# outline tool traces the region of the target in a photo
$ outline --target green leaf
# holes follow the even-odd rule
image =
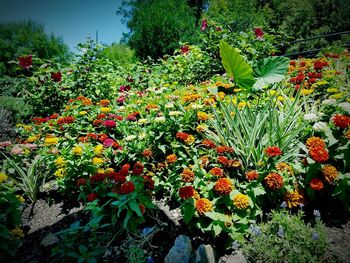
[[[138,203],[134,200],[133,200],[128,203],[129,207],[139,216],[142,217],[142,214]]]
[[[182,207],[182,211],[184,219],[184,222],[187,224],[191,221],[195,212],[194,203],[193,205],[193,200],[186,202]]]
[[[253,87],[254,90],[260,90],[269,85],[280,81],[284,78],[287,72],[289,65],[289,59],[285,57],[279,57],[275,56],[277,57],[269,57],[259,61],[256,68],[255,73],[256,81]]]
[[[232,218],[229,216],[221,213],[215,212],[206,212],[205,215],[215,221],[217,221],[228,222],[228,223],[232,222]]]
[[[220,54],[222,59],[222,63],[226,71],[230,76],[234,77],[235,82],[240,88],[251,89],[255,81],[253,74],[253,70],[250,65],[246,63],[242,57],[234,48],[229,45],[224,41],[220,41]]]
[[[213,225],[213,229],[216,237],[217,236],[222,232],[222,227],[219,225]]]

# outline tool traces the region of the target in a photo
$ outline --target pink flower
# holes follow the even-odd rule
[[[109,138],[105,139],[103,142],[103,146],[106,148],[113,146],[113,145],[115,142],[113,139]]]
[[[4,142],[0,142],[0,149],[6,148],[7,147],[11,145],[12,145],[11,141],[2,141]]]
[[[122,105],[125,101],[126,100],[125,96],[120,96],[117,100],[116,98],[116,103],[117,101],[118,105]]]
[[[29,70],[29,69],[32,65],[32,55],[27,55],[29,56],[25,56],[19,57],[18,61],[20,66],[21,66],[25,69]]]
[[[202,21],[201,31],[203,31],[207,28],[208,24],[207,26],[207,21],[208,20],[204,19]]]
[[[103,123],[104,126],[108,128],[115,128],[116,126],[116,122],[112,120],[105,120]]]
[[[256,38],[260,39],[264,39],[263,38],[264,33],[261,28],[258,27],[254,29],[254,31]]]

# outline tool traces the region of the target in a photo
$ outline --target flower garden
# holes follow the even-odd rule
[[[247,248],[260,230],[257,224],[266,221],[269,213],[280,210],[289,215],[302,213],[313,225],[322,224],[318,219],[331,220],[334,215],[348,215],[350,187],[350,104],[349,83],[350,55],[347,50],[324,51],[314,58],[289,59],[281,56],[265,56],[269,49],[268,34],[259,29],[251,32],[247,40],[259,51],[256,57],[231,42],[220,41],[213,44],[219,51],[220,58],[213,67],[223,67],[224,71],[219,74],[209,74],[212,63],[208,53],[193,45],[185,44],[166,60],[151,65],[137,64],[130,68],[114,68],[107,58],[99,55],[99,48],[89,41],[81,46],[85,48],[76,63],[64,68],[56,61],[44,61],[28,54],[11,63],[26,82],[26,90],[22,92],[32,103],[36,115],[17,124],[15,141],[1,141],[2,169],[0,176],[0,232],[0,258],[7,258],[20,253],[21,245],[26,236],[22,228],[20,210],[26,204],[35,203],[40,196],[42,185],[49,181],[57,187],[54,191],[65,198],[66,202],[80,202],[90,218],[85,226],[74,225],[58,234],[61,240],[51,253],[62,261],[94,262],[115,239],[129,235],[139,235],[157,211],[155,200],[162,200],[181,210],[180,225],[188,231],[208,237],[214,242],[219,238],[225,241],[220,244],[230,251],[235,243]],[[311,251],[323,242],[310,234],[310,242],[302,243]],[[75,245],[69,246],[69,230],[76,234]],[[92,242],[86,245],[78,237],[78,231],[90,236],[82,238]],[[318,251],[308,262],[322,258],[322,252]],[[214,30],[207,33],[220,38],[221,31]],[[107,233],[105,239],[93,235],[100,232]],[[145,257],[152,258],[152,251],[143,251]]]

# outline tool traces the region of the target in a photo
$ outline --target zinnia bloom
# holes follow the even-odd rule
[[[211,201],[205,198],[201,198],[197,200],[196,201],[195,206],[197,211],[200,215],[204,214],[204,213],[212,210],[212,205]]]
[[[283,186],[283,180],[282,176],[277,173],[273,172],[271,172],[265,177],[265,181],[268,187],[273,190],[282,188]]]
[[[230,160],[224,156],[219,156],[217,159],[217,161],[221,164],[225,166],[230,166]]]
[[[281,156],[282,154],[282,150],[277,146],[270,146],[265,149],[265,153],[270,157],[272,157]]]
[[[103,147],[107,148],[113,146],[113,144],[116,142],[112,139],[110,138],[108,138],[104,140],[103,143]]]
[[[246,178],[250,181],[257,180],[259,176],[259,173],[255,170],[249,170],[251,171],[247,171],[245,174]]]
[[[79,146],[76,146],[72,148],[72,154],[75,155],[82,155],[83,151],[83,148]]]
[[[96,193],[90,193],[87,197],[88,202],[92,202],[98,198],[98,194]]]
[[[324,185],[321,179],[317,178],[313,178],[310,182],[310,187],[313,191],[314,190],[318,191],[323,189]]]
[[[249,198],[248,196],[241,193],[238,194],[233,197],[233,204],[234,204],[236,208],[241,209],[247,209],[249,206]]]
[[[256,38],[261,39],[263,38],[264,33],[262,29],[258,27],[254,29],[254,31]]]
[[[100,156],[102,154],[104,146],[103,148],[103,145],[99,144],[100,145],[95,146],[93,150],[95,155]]]
[[[204,139],[201,144],[205,146],[204,147],[211,149],[216,147],[216,144],[215,143],[208,139]]]
[[[220,195],[227,195],[233,190],[233,186],[231,180],[228,178],[219,178],[214,187],[214,191]]]
[[[220,146],[216,148],[217,153],[221,155],[227,153],[232,153],[234,152],[233,148],[232,148],[228,146]]]
[[[61,82],[62,78],[62,76],[61,72],[58,72],[54,73],[56,72],[51,72],[51,79],[56,82]]]
[[[222,169],[218,167],[216,167],[212,168],[209,172],[213,175],[216,176],[221,177],[225,174],[224,173]]]
[[[176,138],[181,140],[184,141],[189,137],[189,134],[185,132],[179,132],[176,134]]]
[[[45,146],[56,145],[58,143],[59,139],[56,137],[49,137],[45,139]]]
[[[59,157],[55,160],[55,165],[58,167],[64,166],[66,164],[66,160],[62,157],[61,156]]]
[[[153,153],[150,149],[145,149],[143,152],[143,156],[147,158],[148,158],[152,157]]]
[[[300,191],[294,190],[296,191],[287,192],[285,195],[285,200],[289,208],[293,208],[299,206],[299,205],[304,203],[304,197],[301,191]]]
[[[180,48],[180,52],[183,54],[187,54],[189,51],[190,50],[188,45],[185,45]]]
[[[176,154],[172,154],[170,156],[169,154],[166,158],[166,161],[170,164],[175,163],[177,160],[177,158]]]
[[[143,180],[144,188],[147,189],[153,190],[154,188],[154,186],[155,182],[151,178],[147,176],[143,176],[144,182]]]
[[[133,182],[129,181],[130,182],[127,182],[121,185],[121,186],[118,192],[120,194],[127,194],[131,193],[135,190],[135,186],[134,186]]]
[[[342,129],[345,129],[350,126],[350,117],[342,114],[337,114],[332,117],[332,121],[334,124],[336,126]]]
[[[202,20],[201,31],[203,31],[207,28],[208,24],[207,26],[207,20],[205,19]]]
[[[82,178],[78,178],[80,179],[77,179],[76,183],[78,187],[86,185],[86,179]]]
[[[100,99],[100,105],[104,107],[108,106],[110,104],[110,100],[106,99],[102,99],[101,101]]]
[[[134,164],[132,172],[134,176],[135,175],[141,175],[143,172],[144,167],[142,163],[138,161]]]
[[[179,189],[179,194],[180,198],[185,199],[187,199],[193,197],[195,194],[194,188],[191,186],[184,186]]]
[[[115,128],[116,126],[116,122],[112,120],[105,120],[103,123],[104,126],[108,128]]]
[[[306,144],[306,145],[309,150],[313,148],[318,147],[325,148],[325,144],[324,140],[319,137],[311,137],[307,139]]]
[[[209,115],[207,113],[200,111],[197,113],[197,117],[199,121],[207,121],[209,119]]]
[[[317,146],[318,147],[311,148],[310,151],[310,155],[311,157],[315,162],[322,163],[326,162],[329,158],[329,156],[328,152],[325,148]]]
[[[324,177],[324,178],[327,182],[331,184],[335,180],[339,173],[335,167],[331,165],[324,165],[322,169],[322,173]]]
[[[275,167],[276,167],[276,171],[277,169],[278,171],[284,173],[282,172],[286,172],[291,175],[293,175],[294,174],[293,169],[291,166],[284,162],[281,162],[277,163]]]
[[[29,70],[29,69],[32,65],[32,55],[27,55],[29,56],[23,56],[19,57],[18,61],[20,66],[25,69]]]
[[[195,174],[189,169],[187,167],[186,170],[185,168],[181,174],[182,180],[185,182],[192,182],[194,179]]]
[[[96,165],[100,165],[104,163],[104,160],[103,159],[98,157],[94,157],[92,161],[93,164]]]

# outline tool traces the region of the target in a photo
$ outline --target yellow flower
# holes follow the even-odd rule
[[[207,130],[208,128],[208,126],[204,124],[201,124],[196,127],[197,132],[203,132]]]
[[[285,196],[285,200],[289,208],[297,207],[298,206],[304,202],[304,198],[303,194],[299,191],[295,190],[296,191],[291,191],[286,193]]]
[[[17,198],[19,202],[23,203],[24,201],[25,203],[25,199],[20,195],[16,195]]]
[[[312,89],[302,89],[301,91],[301,95],[302,95],[306,96],[311,94],[315,91]]]
[[[16,236],[20,238],[23,238],[24,236],[23,230],[21,229],[17,226],[17,227],[11,230],[11,234],[14,236]]]
[[[338,88],[328,88],[326,91],[329,93],[335,93],[339,91]]]
[[[93,164],[95,165],[99,165],[104,163],[104,160],[103,159],[98,157],[94,157],[92,161]]]
[[[102,154],[103,150],[103,145],[99,145],[95,146],[93,150],[95,155],[100,156]]]
[[[112,109],[108,107],[101,107],[100,110],[102,113],[107,113],[111,112]]]
[[[220,100],[223,100],[225,98],[226,94],[223,92],[218,92],[217,96],[218,96]]]
[[[249,197],[246,195],[240,193],[236,195],[233,198],[233,204],[239,209],[245,209],[249,207]]]
[[[104,169],[98,168],[97,171],[98,174],[104,174],[106,171]]]
[[[80,113],[79,114],[83,116],[87,114],[87,111],[80,111]]]
[[[8,178],[8,176],[4,173],[0,173],[0,183],[1,183],[7,180]]]
[[[24,130],[29,131],[33,130],[32,129],[32,127],[28,125],[25,125],[23,126]]]
[[[331,184],[335,180],[339,173],[335,167],[331,165],[325,165],[324,167],[323,165],[322,172],[323,176],[326,181]]]
[[[276,94],[276,90],[270,90],[269,92],[271,96],[274,96]]]
[[[59,178],[62,178],[65,174],[65,170],[63,168],[59,168],[59,169],[55,171],[54,175]]]
[[[197,113],[198,120],[203,121],[207,121],[209,119],[209,115],[207,113],[200,111]]]
[[[37,140],[37,137],[35,136],[31,136],[27,138],[25,142],[27,143],[31,143]]]
[[[329,97],[329,98],[334,99],[339,99],[343,98],[343,93],[337,93],[335,94],[334,94],[330,96]]]
[[[59,138],[55,137],[47,137],[45,140],[45,146],[55,145],[58,144],[59,140]]]
[[[189,145],[193,143],[195,141],[195,137],[193,135],[189,135],[187,139],[185,140],[185,144]]]
[[[244,101],[238,103],[238,108],[240,109],[244,108],[247,104],[247,102],[242,102]]]
[[[82,155],[83,151],[83,148],[80,146],[75,146],[74,148],[73,146],[72,153],[74,155]]]
[[[63,157],[59,157],[55,160],[55,164],[57,167],[64,166],[66,163],[65,159]]]
[[[104,173],[108,174],[114,172],[114,169],[112,168],[106,168],[104,171]]]
[[[196,199],[195,205],[196,209],[199,214],[204,214],[204,213],[212,210],[212,205],[211,201],[205,198],[201,198],[197,200]]]
[[[284,101],[284,97],[282,96],[278,96],[277,99],[282,102]]]

